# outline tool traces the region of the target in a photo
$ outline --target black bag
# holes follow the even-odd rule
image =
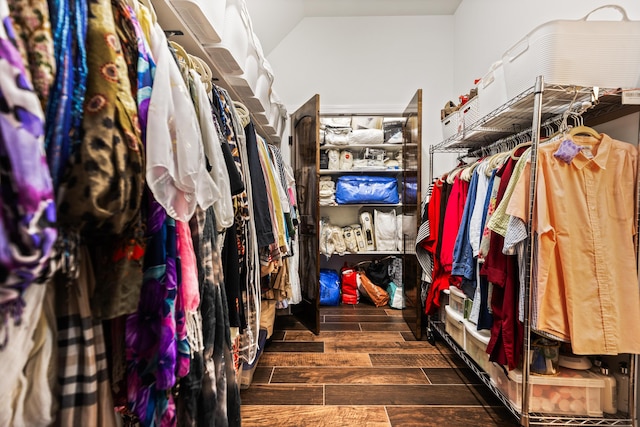
[[[386,289],[391,280],[389,273],[389,259],[382,260],[374,260],[367,266],[366,270],[366,274],[369,279],[376,285],[385,289]]]

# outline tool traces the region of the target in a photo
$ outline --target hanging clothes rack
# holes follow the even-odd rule
[[[532,87],[459,134],[430,147],[430,180],[433,181],[433,157],[436,152],[460,152],[458,160],[471,159],[485,156],[512,148],[525,138],[531,140],[531,165],[527,235],[531,237],[538,170],[538,148],[543,139],[566,133],[584,124],[584,117],[588,112],[589,118],[620,109],[620,100],[610,97],[617,91],[602,91],[608,96],[598,99],[600,89],[571,86],[550,85],[545,87],[543,76],[539,76]],[[443,324],[428,316],[427,338],[433,343],[432,329],[437,331],[450,346],[494,393],[524,426],[537,425],[574,425],[633,426],[637,417],[637,385],[633,379],[629,390],[629,414],[608,415],[600,417],[561,415],[532,412],[530,399],[531,375],[529,363],[523,364],[518,407],[495,385],[488,373],[479,368],[475,361],[445,332]],[[524,332],[523,355],[529,355],[532,348],[532,325],[530,321],[532,310],[532,268],[535,254],[533,245],[535,238],[525,245],[525,279]],[[639,355],[629,355],[631,377],[635,379]],[[517,132],[507,132],[507,129],[524,129]],[[640,209],[640,196],[635,205]],[[499,138],[489,144],[492,136]],[[512,123],[507,127],[504,123]],[[640,224],[640,216],[636,222]]]

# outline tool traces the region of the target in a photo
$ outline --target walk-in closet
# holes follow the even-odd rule
[[[0,368],[0,427],[208,427],[639,426],[640,385],[640,3],[636,0],[537,0],[0,0]]]

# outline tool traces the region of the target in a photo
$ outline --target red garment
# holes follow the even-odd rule
[[[432,254],[435,254],[439,235],[440,207],[442,192],[442,181],[438,179],[435,182],[432,191],[431,197],[426,208],[427,210],[427,217],[429,224],[429,236],[422,241],[421,244],[424,249]]]
[[[491,361],[507,366],[511,370],[516,368],[522,356],[523,338],[523,325],[518,319],[518,299],[519,285],[517,255],[503,255],[504,237],[495,232],[491,231],[490,247],[480,273],[487,276],[487,280],[494,284],[491,302],[493,321],[490,340],[487,349]],[[502,200],[515,166],[517,159],[510,157],[495,175],[501,177],[497,195],[497,205]],[[517,150],[514,157],[518,157],[527,149],[523,147]]]
[[[454,254],[454,248],[459,228],[461,223],[467,196],[469,186],[469,182],[463,180],[456,176],[454,182],[447,204],[446,214],[444,220],[444,227],[442,237],[442,241],[441,256],[440,260],[445,271],[449,273],[451,272]]]
[[[422,246],[433,254],[434,267],[432,277],[433,282],[430,288],[427,297],[425,311],[427,315],[434,314],[440,306],[439,296],[441,291],[448,288],[451,284],[451,271],[453,259],[453,249],[462,218],[468,190],[469,183],[456,177],[448,199],[444,200],[442,196],[442,186],[435,185],[433,193],[429,202],[428,211],[431,235]],[[442,203],[446,203],[444,218],[442,213]],[[440,242],[440,252],[436,249]]]
[[[433,282],[429,289],[425,304],[426,304],[425,312],[427,315],[434,314],[440,305],[439,297],[440,295],[440,289],[436,289],[436,280],[443,272],[438,256],[436,256],[438,243],[439,242],[441,226],[441,209],[443,184],[441,180],[437,180],[434,185],[431,197],[427,206],[427,216],[429,223],[430,234],[422,243],[422,247],[432,255],[433,263],[433,267],[432,278]]]

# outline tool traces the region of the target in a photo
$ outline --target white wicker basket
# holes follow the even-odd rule
[[[640,21],[631,21],[622,7],[615,5],[607,5],[594,10],[579,20],[557,20],[548,22],[537,27],[517,43],[503,55],[503,61],[508,97],[513,98],[534,84],[536,76],[543,75],[546,84],[593,86],[608,88],[634,88],[640,85]],[[621,21],[593,21],[587,20],[594,12],[607,8],[615,9],[621,13]]]

